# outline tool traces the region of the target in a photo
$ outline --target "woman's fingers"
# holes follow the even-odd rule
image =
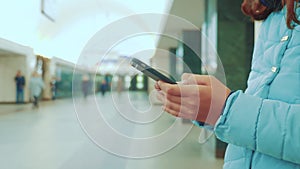
[[[156,97],[159,101],[164,102],[165,100],[165,96],[163,92],[162,91],[158,91],[156,95]]]
[[[192,106],[182,105],[170,102],[167,102],[163,108],[164,110],[165,111],[174,116],[179,117],[185,118],[188,119],[196,119],[198,111],[198,110],[199,109],[194,106]]]
[[[209,124],[214,125],[219,117],[230,91],[224,84],[212,76],[202,75],[184,74],[182,77],[182,83],[176,84],[170,84],[160,81],[158,81],[155,87],[159,92],[158,97],[164,104],[164,110],[173,115],[177,117],[180,117],[188,119],[196,119],[199,121],[205,121]]]
[[[159,87],[166,95],[170,95],[182,97],[198,94],[199,90],[201,87],[200,85],[189,85],[171,84],[160,81],[157,82],[159,83],[157,83]]]
[[[158,84],[158,82],[156,82],[154,86],[154,88],[158,91],[160,91],[161,90]]]
[[[160,81],[158,81],[157,84],[158,86],[164,93],[174,95],[180,95],[180,89],[178,85],[176,84],[171,84]]]
[[[163,107],[164,111],[168,112],[168,113],[173,115],[177,117],[180,117],[190,119],[195,119],[197,115],[199,106],[199,98],[198,96],[194,97],[181,97],[170,95],[165,95],[163,91],[158,91],[157,94],[157,98],[164,104]]]
[[[176,117],[179,117],[179,112],[173,110],[166,107],[164,107],[163,110],[168,113]]]
[[[181,77],[181,80],[184,81],[195,75],[196,74],[187,73],[183,73]]]
[[[212,81],[216,80],[214,76],[206,75],[200,75],[196,74],[184,73],[181,77],[182,83],[186,85],[191,85],[195,84],[202,85],[207,85],[207,86],[211,85]]]

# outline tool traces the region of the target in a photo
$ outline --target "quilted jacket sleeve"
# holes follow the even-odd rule
[[[218,138],[223,141],[232,144],[244,147],[272,156],[276,158],[295,163],[300,164],[300,104],[289,104],[284,102],[259,98],[254,96],[244,94],[242,91],[237,91],[231,95],[228,99],[223,113],[215,126],[215,133]]]

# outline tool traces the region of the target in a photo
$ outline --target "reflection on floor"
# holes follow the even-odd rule
[[[121,154],[115,156],[116,152],[110,152],[109,148],[105,150],[98,145],[97,139],[93,140],[89,138],[89,133],[85,133],[81,125],[87,125],[81,121],[84,111],[88,114],[93,111],[100,116],[113,128],[112,132],[116,131],[130,140],[137,138],[148,139],[168,131],[174,122],[180,120],[161,112],[160,105],[150,105],[148,97],[145,93],[123,93],[122,95],[108,94],[104,97],[100,96],[91,96],[85,99],[84,98],[66,99],[41,102],[39,109],[32,109],[31,104],[19,105],[0,105],[0,160],[1,168],[12,169],[171,169],[222,169],[223,160],[214,158],[214,144],[215,140],[214,136],[210,137],[206,143],[202,144],[199,143],[199,134],[204,131],[196,127],[192,127],[180,143],[175,145],[169,150],[162,150],[158,155],[150,154],[146,154],[145,158],[129,158],[135,145],[131,142],[121,142],[123,141],[111,138],[111,145],[122,148],[125,148],[128,153],[128,158]],[[168,145],[150,145],[140,150],[151,152],[151,148]],[[106,133],[98,133],[100,137],[111,137]],[[128,110],[139,112],[130,114]],[[90,126],[98,126],[91,121]],[[190,124],[180,123],[184,127]],[[173,132],[169,140],[177,133]],[[170,144],[174,144],[171,140]]]

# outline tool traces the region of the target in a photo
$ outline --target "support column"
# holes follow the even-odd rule
[[[217,50],[225,71],[227,86],[232,90],[244,90],[246,86],[247,79],[249,74],[254,42],[254,24],[250,20],[250,18],[245,16],[241,11],[240,7],[242,2],[241,1],[223,0],[221,1],[217,1],[218,20],[217,24],[218,26],[217,33],[218,31],[217,42]],[[223,157],[226,148],[226,144],[218,140],[216,144],[216,157]]]
[[[169,72],[171,76],[177,80],[179,80],[177,76],[176,69],[176,63],[177,65],[176,60],[176,48],[169,48],[169,56],[170,54],[169,58],[170,68],[169,66],[170,71]]]
[[[44,87],[42,94],[42,99],[45,100],[51,100],[52,96],[50,83],[51,81],[50,63],[50,59],[43,57],[38,55],[37,58],[42,60],[42,76],[44,83],[45,86]]]
[[[201,32],[198,30],[187,30],[183,31],[183,45],[184,51],[183,60],[186,65],[184,67],[184,72],[194,73],[197,74],[201,74],[201,54]]]

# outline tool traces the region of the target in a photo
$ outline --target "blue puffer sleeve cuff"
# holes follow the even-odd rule
[[[229,143],[237,145],[241,145],[250,149],[255,149],[255,146],[257,122],[260,110],[262,103],[262,99],[254,96],[244,94],[241,90],[232,93],[227,99],[223,112],[219,118],[214,128],[215,133],[218,138],[223,141]]]
[[[214,126],[201,122],[194,120],[192,120],[192,123],[197,126],[201,128],[202,128],[212,131],[214,130]]]

